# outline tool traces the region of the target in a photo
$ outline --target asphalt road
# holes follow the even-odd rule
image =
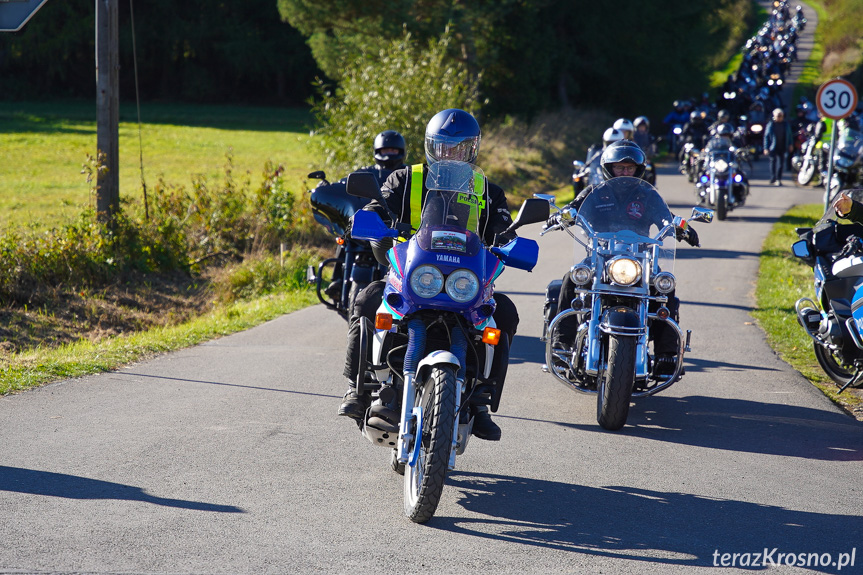
[[[437,514],[427,525],[415,525],[402,516],[402,478],[389,470],[389,452],[362,439],[352,422],[334,416],[341,397],[345,322],[319,305],[244,332],[103,375],[62,382],[0,400],[0,573],[404,573],[692,573],[734,563],[746,571],[804,553],[808,568],[783,568],[782,572],[840,571],[830,563],[856,561],[840,572],[860,572],[863,563],[861,486],[863,426],[840,411],[772,352],[750,316],[760,247],[773,222],[793,204],[821,201],[813,189],[766,187],[766,161],[758,162],[749,203],[722,222],[697,225],[703,248],[681,247],[677,264],[682,325],[694,331],[684,379],[662,394],[635,402],[624,430],[606,433],[595,422],[595,398],[571,391],[542,372],[541,315],[545,285],[572,265],[572,248],[562,232],[541,237],[540,263],[532,274],[508,269],[497,285],[516,301],[521,319],[505,394],[496,419],[504,431],[500,443],[473,440],[448,479]],[[677,213],[687,215],[695,197],[691,186],[669,166],[659,172],[659,188]]]

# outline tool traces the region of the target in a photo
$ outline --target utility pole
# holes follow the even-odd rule
[[[112,223],[119,208],[119,147],[118,143],[119,105],[118,10],[118,0],[95,0],[96,8],[96,72],[97,94],[97,160],[101,165],[97,172],[96,210],[100,220],[107,223]]]

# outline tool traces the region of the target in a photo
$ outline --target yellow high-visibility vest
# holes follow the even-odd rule
[[[411,167],[410,201],[411,221],[411,226],[414,232],[418,230],[421,223],[423,180],[423,164],[416,164]],[[474,171],[474,190],[480,190],[479,194],[460,194],[457,201],[461,203],[469,203],[471,206],[467,229],[476,230],[480,211],[485,208],[485,177],[481,174]]]

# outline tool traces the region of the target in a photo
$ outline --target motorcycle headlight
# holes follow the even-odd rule
[[[728,162],[723,159],[719,159],[714,162],[714,167],[717,172],[725,172],[728,170],[729,166]]]
[[[661,272],[654,277],[654,286],[659,293],[666,294],[672,292],[676,286],[676,279],[670,272]]]
[[[763,129],[762,125],[757,124],[753,124],[750,129],[754,133],[760,133]]]
[[[627,257],[620,256],[609,261],[607,265],[607,270],[610,278],[613,283],[623,286],[630,286],[635,284],[640,280],[642,271],[640,263],[637,261]]]
[[[464,303],[473,299],[477,294],[479,290],[479,282],[477,276],[472,271],[465,269],[460,269],[451,273],[447,278],[445,286],[447,295],[455,301],[460,303]]]
[[[441,292],[444,284],[442,272],[437,267],[430,265],[422,265],[412,272],[410,279],[410,284],[412,289],[415,294],[422,298],[431,299]]]
[[[680,127],[677,127],[673,128],[673,133],[676,135],[678,135],[682,133],[682,128]]]
[[[590,282],[593,276],[593,271],[591,267],[585,264],[578,264],[572,268],[570,274],[571,278],[576,285],[582,286]]]

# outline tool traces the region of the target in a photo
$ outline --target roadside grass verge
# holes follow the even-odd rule
[[[312,116],[307,110],[295,108],[267,108],[146,103],[142,105],[141,149],[135,103],[123,102],[120,107],[120,195],[122,199],[142,200],[140,156],[143,149],[144,179],[150,191],[160,179],[173,185],[190,186],[195,175],[212,181],[223,176],[226,153],[232,153],[234,171],[239,179],[244,174],[258,175],[268,160],[285,168],[283,178],[294,189],[301,189],[312,160],[305,148]],[[0,227],[31,225],[44,229],[67,223],[94,201],[82,169],[88,155],[96,156],[96,103],[77,101],[55,102],[0,102],[0,149],[4,158],[0,165]]]
[[[779,219],[766,239],[762,248],[756,292],[756,309],[751,313],[767,335],[768,343],[782,358],[823,392],[831,400],[849,411],[859,413],[863,406],[863,399],[847,390],[839,396],[837,386],[823,372],[815,359],[812,341],[797,322],[794,303],[803,296],[814,299],[813,277],[811,268],[800,262],[791,254],[791,245],[799,239],[794,230],[798,227],[809,227],[815,224],[823,214],[823,204],[796,205]]]
[[[54,381],[108,371],[163,353],[184,348],[250,328],[285,314],[308,306],[317,301],[314,293],[307,289],[296,289],[288,292],[271,294],[250,301],[238,302],[218,308],[202,316],[180,325],[159,328],[105,339],[96,343],[82,341],[51,349],[36,348],[16,356],[14,362],[0,364],[0,395],[22,390]]]

